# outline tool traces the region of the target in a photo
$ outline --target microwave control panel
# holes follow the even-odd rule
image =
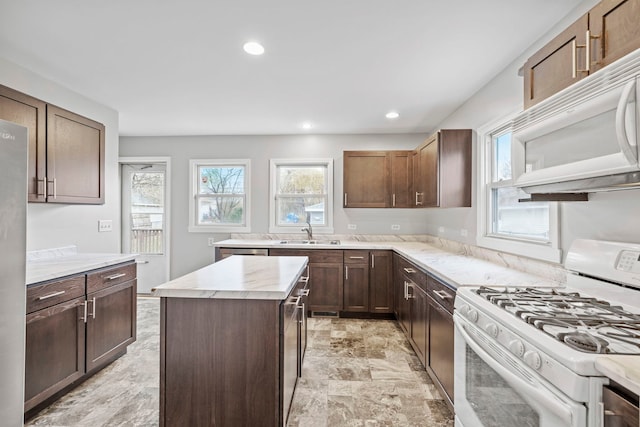
[[[616,269],[619,270],[632,273],[640,273],[640,251],[634,251],[624,250],[620,252],[616,265]]]

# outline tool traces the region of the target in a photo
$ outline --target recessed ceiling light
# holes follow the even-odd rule
[[[308,130],[312,128],[313,128],[313,124],[308,122],[306,122],[302,124],[302,128],[306,130]]]
[[[265,50],[263,46],[259,43],[255,42],[248,42],[243,45],[243,47],[244,51],[249,54],[254,55],[261,55],[263,54]]]
[[[385,116],[386,118],[391,119],[395,119],[399,117],[399,113],[395,111],[389,111]]]

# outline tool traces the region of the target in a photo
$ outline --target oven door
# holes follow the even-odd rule
[[[456,313],[454,317],[455,329],[455,377],[454,381],[455,397],[456,427],[488,427],[492,426],[545,427],[586,427],[586,406],[571,400],[496,342],[484,332]]]

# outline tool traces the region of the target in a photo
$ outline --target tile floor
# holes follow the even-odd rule
[[[301,379],[295,394],[288,427],[387,426],[453,426],[453,417],[410,347],[396,323],[392,321],[313,318],[309,320],[309,342]],[[159,322],[159,300],[142,296],[138,301],[138,340],[129,347],[128,353],[28,421],[27,426],[69,427],[158,426]]]

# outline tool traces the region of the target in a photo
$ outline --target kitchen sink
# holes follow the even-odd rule
[[[315,240],[284,240],[280,241],[280,244],[301,245],[338,245],[340,244],[340,240],[317,240],[313,239]]]

